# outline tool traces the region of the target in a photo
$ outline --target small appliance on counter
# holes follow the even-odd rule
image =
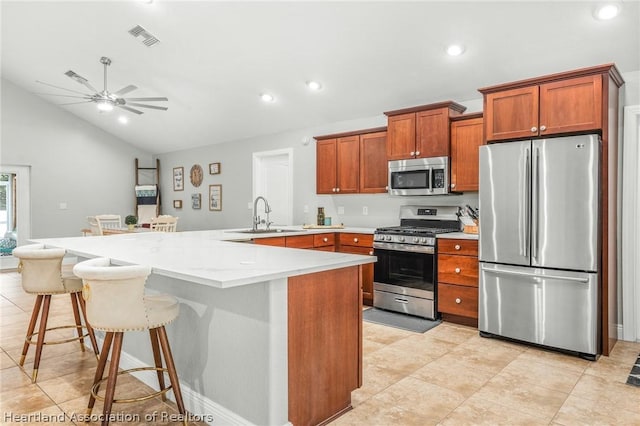
[[[374,235],[374,254],[378,259],[374,267],[374,307],[413,315],[429,319],[436,319],[437,279],[436,234],[458,232],[462,229],[459,219],[459,207],[455,206],[434,207],[433,206],[402,206],[400,210],[400,226],[375,229]]]

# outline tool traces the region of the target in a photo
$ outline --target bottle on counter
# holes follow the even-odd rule
[[[320,226],[324,225],[325,217],[324,208],[322,207],[318,207],[317,220],[317,225],[321,225]]]

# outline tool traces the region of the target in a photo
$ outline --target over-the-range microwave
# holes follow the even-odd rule
[[[389,161],[388,180],[388,191],[390,195],[416,196],[425,195],[441,195],[449,193],[449,158],[445,156],[443,157],[437,157]]]

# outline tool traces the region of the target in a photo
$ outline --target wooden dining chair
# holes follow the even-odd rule
[[[151,219],[150,224],[150,230],[157,232],[176,232],[178,217],[174,217],[170,215],[162,215]]]

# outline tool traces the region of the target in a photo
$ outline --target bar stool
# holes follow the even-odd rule
[[[178,301],[170,295],[144,295],[144,288],[146,280],[151,271],[150,267],[141,265],[123,266],[112,266],[109,258],[97,258],[78,263],[74,267],[74,273],[83,279],[83,296],[86,302],[88,318],[93,328],[106,333],[89,400],[87,413],[89,417],[97,399],[104,400],[102,425],[108,425],[113,403],[143,401],[160,395],[166,401],[166,393],[169,389],[173,390],[178,409],[186,425],[186,414],[172,354],[164,326],[177,318],[179,309]],[[154,359],[155,367],[144,367],[118,372],[124,332],[149,330]],[[160,390],[145,396],[127,399],[114,399],[117,375],[141,370],[156,370]],[[103,379],[103,375],[110,349],[111,360],[107,377]],[[107,383],[104,397],[98,395],[99,387],[105,380]],[[165,388],[164,371],[168,373],[171,385]],[[159,346],[167,367],[163,369]]]
[[[13,250],[13,255],[20,259],[18,270],[21,274],[21,281],[23,289],[28,293],[37,295],[24,344],[19,364],[23,366],[30,345],[37,344],[32,377],[32,382],[36,383],[43,345],[60,344],[78,340],[82,351],[85,352],[84,337],[88,336],[97,358],[99,352],[94,333],[87,320],[84,300],[79,295],[82,289],[82,282],[78,277],[62,272],[62,261],[65,254],[65,249],[45,249],[43,244],[23,245]],[[75,321],[75,325],[69,325],[47,328],[47,324],[51,298],[54,294],[70,294],[71,302]],[[45,341],[45,335],[47,331],[66,328],[76,328],[78,337],[55,341]],[[34,332],[40,311],[41,313],[38,332]],[[83,326],[80,316],[81,312],[86,324]],[[37,341],[33,342],[33,337],[37,335]],[[88,332],[83,334],[83,328]]]

